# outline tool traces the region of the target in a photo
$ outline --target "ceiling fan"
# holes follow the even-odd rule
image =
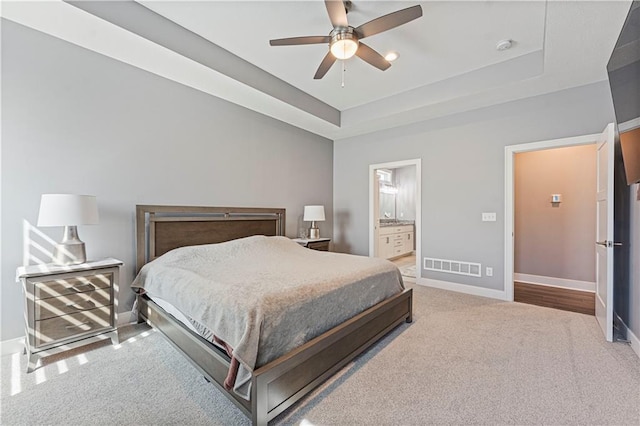
[[[376,51],[359,40],[394,28],[409,22],[422,16],[422,9],[419,5],[396,11],[370,21],[355,28],[349,25],[347,18],[347,13],[351,6],[351,1],[333,0],[325,0],[326,7],[333,29],[328,36],[305,36],[270,40],[270,46],[277,46],[316,44],[329,43],[329,51],[325,56],[315,74],[313,79],[322,79],[337,59],[345,60],[355,55],[377,68],[384,71],[392,64]]]

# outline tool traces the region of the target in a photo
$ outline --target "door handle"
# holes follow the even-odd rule
[[[623,244],[620,242],[615,242],[606,240],[604,241],[596,241],[596,244],[599,245],[606,247],[622,246]]]

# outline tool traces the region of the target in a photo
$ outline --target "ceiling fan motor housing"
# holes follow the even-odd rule
[[[320,80],[337,60],[346,60],[356,55],[361,59],[380,70],[384,71],[390,67],[391,63],[376,51],[359,40],[389,30],[405,24],[422,16],[422,7],[417,5],[396,11],[369,21],[355,28],[349,25],[347,13],[353,6],[351,1],[325,0],[324,1],[333,29],[327,36],[304,36],[270,40],[270,45],[275,46],[316,44],[329,44],[329,50],[324,57],[313,78]]]
[[[358,48],[358,38],[354,31],[354,27],[335,27],[330,34],[331,38],[330,45],[330,49],[333,55],[338,59],[347,59],[353,56],[356,52]]]

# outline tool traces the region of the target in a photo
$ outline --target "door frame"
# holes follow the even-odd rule
[[[374,226],[374,199],[373,195],[375,187],[375,170],[387,168],[391,169],[414,165],[416,168],[416,207],[415,232],[414,239],[416,247],[416,281],[421,275],[421,209],[422,205],[421,200],[421,181],[422,177],[421,168],[421,158],[375,164],[369,165],[369,254],[369,258],[375,256],[375,242],[374,237],[375,233]]]
[[[505,301],[514,301],[514,228],[515,223],[514,212],[515,208],[514,185],[514,162],[515,154],[519,153],[537,151],[565,147],[594,144],[599,140],[601,133],[593,134],[514,145],[505,146],[505,220],[504,245],[505,249],[504,254],[504,279]]]

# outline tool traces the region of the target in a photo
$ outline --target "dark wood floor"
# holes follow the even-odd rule
[[[595,294],[588,292],[524,283],[514,282],[514,301],[564,310],[582,313],[591,315],[595,315]]]

